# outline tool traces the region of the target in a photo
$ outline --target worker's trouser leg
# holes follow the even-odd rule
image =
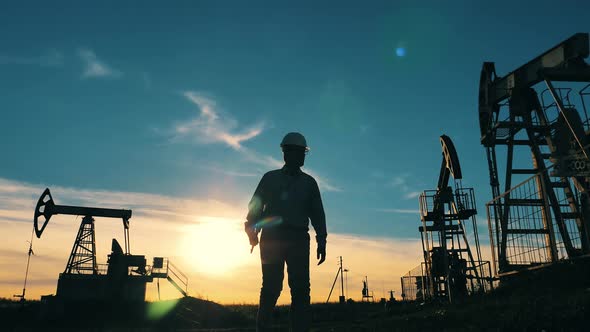
[[[280,241],[270,240],[261,238],[260,245],[260,250],[262,266],[262,274],[263,280],[260,294],[259,307],[257,315],[257,332],[269,331],[269,326],[271,322],[272,313],[282,289],[284,274],[284,252],[283,247]]]
[[[310,327],[310,291],[309,268],[309,257],[310,253],[309,236],[306,232],[305,234],[289,243],[290,244],[286,249],[286,257],[288,280],[291,292],[290,324],[291,330],[295,332],[308,331]]]
[[[288,280],[291,291],[291,301],[290,320],[291,332],[309,331],[310,321],[310,292],[309,269],[309,245],[310,239],[308,233],[282,233],[278,234],[270,233],[265,234],[263,230],[260,242],[260,248],[262,267],[263,283],[260,295],[260,301],[257,319],[257,331],[267,331],[270,323],[274,307],[282,289],[284,274],[284,264],[287,262]]]

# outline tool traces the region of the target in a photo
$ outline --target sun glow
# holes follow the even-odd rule
[[[201,217],[198,224],[187,226],[183,231],[185,235],[179,244],[185,260],[185,264],[197,272],[213,275],[218,275],[228,273],[236,268],[246,264],[251,260],[249,247],[247,237],[243,230],[243,223],[237,220],[232,220],[224,218],[208,217]]]

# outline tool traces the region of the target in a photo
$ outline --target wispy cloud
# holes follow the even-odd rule
[[[408,173],[399,175],[393,177],[389,184],[392,187],[400,191],[403,195],[403,199],[413,199],[419,196],[421,192],[414,189],[408,182],[408,179],[412,176]]]
[[[83,48],[78,50],[78,55],[84,63],[85,67],[82,76],[84,78],[117,78],[122,76],[122,72],[119,71],[111,67],[97,57],[93,50]]]
[[[0,65],[35,65],[40,66],[53,67],[62,66],[64,61],[64,57],[62,53],[56,50],[52,49],[43,54],[39,56],[20,56],[12,55],[0,54]]]
[[[150,211],[150,215],[165,216],[175,215],[174,220],[189,224],[198,222],[198,216],[217,215],[224,217],[232,217],[241,216],[244,212],[240,209],[236,209],[233,205],[214,200],[204,199],[200,200],[194,199],[178,198],[155,194],[131,192],[125,192],[102,190],[91,190],[55,186],[50,189],[57,204],[88,206],[99,206],[130,209],[138,209],[134,216],[140,215],[146,211]],[[4,219],[10,219],[14,221],[32,222],[32,211],[45,186],[23,183],[0,178],[0,217]],[[199,211],[199,215],[195,215],[194,211]]]
[[[340,187],[336,186],[332,184],[325,178],[319,175],[313,171],[309,169],[306,168],[304,171],[310,175],[315,179],[318,184],[318,185],[322,190],[332,192],[341,192],[344,190]]]
[[[408,185],[407,184],[407,179],[408,175],[400,175],[393,177],[393,179],[391,181],[391,186],[395,187],[393,188],[398,188],[404,191],[408,191],[409,189]]]
[[[178,124],[174,127],[174,139],[180,139],[189,138],[200,144],[223,143],[236,150],[241,150],[243,147],[242,143],[251,139],[261,134],[264,128],[264,123],[258,123],[244,129],[238,129],[239,125],[238,121],[227,114],[223,114],[218,110],[216,102],[212,99],[207,97],[201,93],[193,91],[185,91],[183,96],[199,108],[199,112],[198,116]]]
[[[259,122],[247,127],[240,126],[239,122],[228,113],[220,111],[215,100],[202,93],[193,91],[186,91],[182,93],[185,98],[198,107],[199,113],[196,117],[174,125],[172,141],[191,140],[199,144],[225,144],[241,154],[246,161],[263,167],[272,168],[280,168],[284,165],[283,161],[276,158],[256,151],[243,145],[243,143],[256,137],[262,134],[265,128],[264,122]],[[325,191],[339,192],[343,189],[333,184],[329,180],[306,168],[305,171],[316,179],[320,188]],[[220,168],[215,171],[235,176],[259,176],[249,172],[235,172]]]
[[[416,198],[423,192],[415,191],[411,191],[413,192],[409,192],[404,195],[404,197],[407,199],[411,199]]]

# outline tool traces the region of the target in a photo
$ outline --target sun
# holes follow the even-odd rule
[[[179,244],[182,252],[183,258],[192,269],[201,273],[213,275],[220,275],[228,273],[250,261],[250,252],[247,237],[243,230],[243,224],[238,220],[232,220],[224,218],[208,217],[200,217],[198,224],[188,226],[183,229],[183,233],[185,234]]]

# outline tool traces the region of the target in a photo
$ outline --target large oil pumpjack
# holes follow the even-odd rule
[[[494,268],[499,278],[566,259],[570,259],[590,254],[590,130],[590,124],[586,107],[590,89],[590,65],[583,60],[590,54],[588,33],[578,33],[506,75],[498,77],[494,62],[485,62],[481,71],[479,86],[479,119],[481,134],[481,144],[486,148],[493,199],[487,205]],[[499,162],[505,162],[503,185],[501,190],[501,175],[498,168]],[[500,148],[504,151],[498,160],[497,155]]]
[[[34,221],[34,229],[37,239],[41,237],[51,217],[58,214],[82,216],[81,223],[64,272],[59,274],[57,289],[55,297],[63,302],[82,301],[113,302],[145,302],[146,285],[155,279],[164,278],[170,281],[181,294],[187,296],[188,278],[164,257],[154,257],[152,265],[148,265],[144,255],[134,255],[130,254],[129,231],[129,221],[132,214],[132,210],[56,205],[48,187],[40,197],[35,208]],[[124,232],[124,250],[116,239],[112,239],[111,252],[108,256],[107,264],[97,264],[96,252],[94,217],[114,218],[122,220]]]
[[[420,196],[420,213],[422,224],[419,229],[421,235],[424,259],[424,276],[416,281],[420,283],[421,296],[435,300],[454,302],[456,300],[472,293],[488,291],[492,286],[490,263],[482,260],[477,229],[476,216],[477,212],[473,188],[465,188],[462,184],[462,174],[458,156],[453,143],[447,135],[441,135],[440,140],[442,148],[442,161],[436,190],[426,190]],[[474,250],[470,247],[466,225],[470,227]],[[449,185],[451,176],[454,180],[454,188]]]

